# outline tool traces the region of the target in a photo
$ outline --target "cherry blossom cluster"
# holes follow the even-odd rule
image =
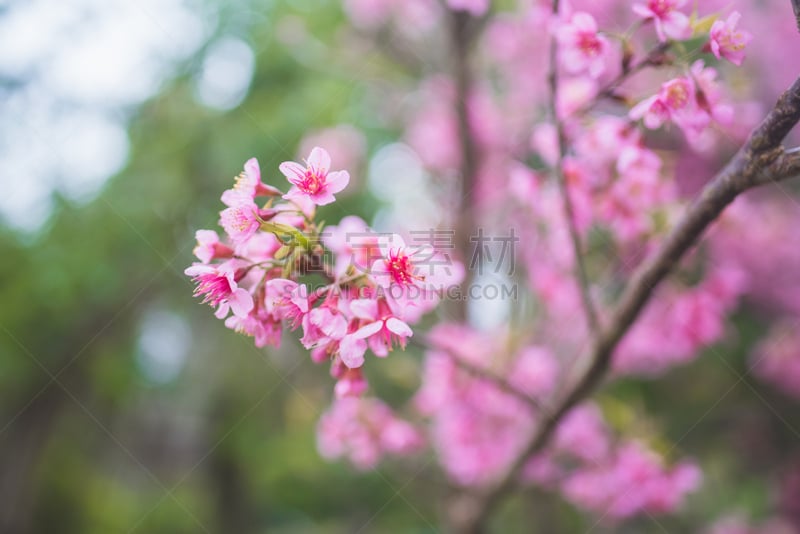
[[[316,207],[332,203],[349,182],[348,171],[331,171],[331,158],[327,151],[315,146],[305,163],[283,162],[279,169],[291,186],[286,193],[262,181],[258,161],[250,158],[232,188],[225,191],[221,198],[226,207],[220,214],[219,223],[228,239],[222,241],[214,230],[198,230],[195,254],[199,261],[184,271],[196,284],[195,295],[216,309],[215,315],[229,328],[252,337],[257,347],[280,344],[282,331],[302,328],[301,342],[315,362],[330,362],[338,396],[359,395],[368,387],[361,370],[368,349],[377,357],[385,357],[396,347],[404,348],[413,333],[410,325],[438,304],[440,292],[458,281],[459,265],[441,259],[431,246],[406,246],[400,235],[380,235],[370,230],[362,220],[353,216],[344,218],[339,226],[325,227],[315,220]]]
[[[342,6],[359,33],[405,37],[408,49],[423,56],[440,35],[449,9],[482,30],[469,65],[475,69],[468,92],[446,73],[434,72],[415,82],[416,91],[386,105],[386,118],[403,131],[402,140],[431,177],[442,206],[456,206],[465,169],[473,171],[469,225],[502,231],[511,226],[521,238],[515,277],[528,288],[524,322],[499,328],[444,321],[422,336],[410,328],[439,303],[441,290],[460,282],[464,268],[441,259],[431,247],[408,247],[398,235],[377,235],[360,217],[346,216],[336,226],[325,226],[315,218],[315,207],[331,204],[348,183],[347,172],[331,172],[331,156],[315,147],[305,164],[288,162],[279,166],[292,188],[285,193],[262,182],[256,160],[250,160],[233,188],[222,195],[224,242],[212,231],[198,231],[197,263],[186,271],[197,281],[196,293],[215,308],[228,327],[254,337],[257,346],[279,343],[282,331],[302,328],[301,341],[316,362],[330,362],[338,396],[318,424],[318,447],[324,458],[345,459],[361,469],[370,469],[386,456],[412,454],[429,444],[448,478],[458,487],[483,489],[502,479],[542,420],[542,415],[572,384],[575,369],[582,365],[591,328],[585,312],[584,292],[602,322],[634,271],[658,246],[688,202],[743,140],[762,114],[742,85],[726,82],[753,51],[765,56],[769,42],[778,7],[733,5],[727,0],[581,0],[563,1],[554,16],[551,1],[539,0],[502,4],[481,0],[346,0]],[[779,323],[753,350],[751,364],[758,376],[794,397],[800,395],[800,340],[792,328],[800,314],[800,271],[773,267],[800,263],[800,242],[786,232],[800,223],[790,209],[743,199],[727,210],[705,243],[686,257],[656,292],[611,356],[613,378],[660,376],[728,338],[730,317],[743,301],[756,303]],[[702,472],[692,459],[668,460],[651,446],[658,436],[629,435],[605,422],[603,403],[584,402],[566,413],[545,451],[525,460],[520,480],[557,492],[583,511],[612,520],[675,512],[702,483]],[[413,335],[428,347],[421,358],[421,384],[409,407],[424,424],[412,425],[377,398],[361,397],[367,386],[361,370],[367,350],[382,358]],[[331,129],[324,136],[337,162],[355,145],[351,129]],[[575,235],[590,277],[585,288],[576,277]],[[463,228],[458,211],[443,209],[442,227]],[[463,137],[469,136],[474,154],[469,166]],[[728,532],[722,520],[710,532]],[[778,73],[766,83],[783,86]],[[565,214],[563,197],[567,197],[572,219]],[[407,217],[390,223],[414,225]],[[458,112],[464,101],[467,121]]]
[[[422,387],[415,400],[418,410],[430,419],[433,445],[445,470],[454,482],[464,486],[487,486],[503,473],[537,423],[565,368],[545,347],[524,345],[511,356],[502,348],[513,342],[506,332],[481,333],[456,324],[441,324],[431,332],[432,350],[427,354]],[[556,491],[580,508],[607,516],[608,520],[624,519],[641,513],[658,514],[673,512],[681,506],[689,493],[698,489],[702,476],[695,462],[683,461],[669,467],[661,456],[636,439],[618,440],[606,423],[597,405],[587,403],[574,408],[558,425],[551,448],[528,461],[522,474],[523,480]],[[505,388],[489,377],[499,376],[507,380]]]
[[[373,469],[384,456],[403,456],[419,451],[424,443],[422,434],[416,427],[396,416],[389,406],[378,399],[367,397],[345,397],[335,400],[332,406],[321,418],[318,425],[318,449],[323,457],[330,459],[346,458],[357,468],[363,470]]]
[[[448,477],[459,485],[486,487],[502,476],[538,423],[536,404],[544,409],[563,390],[588,335],[569,227],[573,224],[586,251],[586,260],[597,277],[590,282],[589,294],[601,318],[632,272],[667,233],[693,193],[713,174],[716,154],[734,149],[758,119],[723,80],[727,68],[742,65],[753,37],[740,23],[760,20],[753,9],[745,17],[726,2],[712,0],[699,4],[681,0],[602,0],[561,2],[561,11],[554,18],[551,1],[537,0],[489,16],[477,50],[475,82],[466,95],[469,131],[478,154],[474,200],[478,214],[493,214],[479,221],[515,227],[521,235],[521,263],[536,313],[520,332],[483,332],[468,324],[440,324],[430,333],[415,407],[429,422],[429,439]],[[647,439],[612,435],[596,405],[578,406],[561,422],[551,447],[526,465],[525,480],[556,490],[581,509],[618,519],[675,511],[702,480],[698,466],[689,460],[670,464],[646,446]],[[658,376],[699,356],[703,349],[726,339],[728,317],[754,290],[747,258],[726,253],[719,242],[740,237],[733,223],[716,230],[711,243],[688,258],[658,292],[612,356],[615,375]],[[412,108],[399,119],[405,129],[405,139],[431,173],[446,180],[458,175],[465,158],[457,114],[458,86],[449,77],[435,73],[420,83]],[[410,13],[394,0],[350,1],[345,6],[355,25],[374,29],[393,24],[401,33]],[[557,45],[556,124],[549,112],[548,68],[553,38]],[[482,2],[448,2],[448,7],[482,17],[497,6]],[[442,16],[435,3],[420,0],[403,4],[418,7],[428,22]],[[562,190],[553,178],[557,169],[563,174],[574,220],[567,220],[562,205]],[[383,15],[369,19],[381,7]]]

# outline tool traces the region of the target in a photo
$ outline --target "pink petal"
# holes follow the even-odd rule
[[[594,19],[590,14],[583,12],[579,12],[574,15],[571,21],[574,27],[583,32],[592,33],[596,33],[597,27],[596,23]]]
[[[335,200],[334,194],[326,189],[316,194],[309,197],[313,203],[319,206],[327,205],[333,203]]]
[[[364,356],[367,346],[366,342],[351,335],[343,337],[339,345],[339,355],[343,363],[349,368],[357,368],[362,366],[364,362]]]
[[[316,170],[323,175],[327,174],[328,170],[330,169],[331,161],[329,154],[325,149],[318,147],[314,147],[312,150],[307,162],[310,167]]]
[[[228,302],[222,302],[214,314],[218,319],[224,319],[228,314],[230,307]]]
[[[279,168],[281,172],[287,179],[291,183],[296,185],[305,178],[306,168],[295,162],[288,161],[280,164]]]
[[[230,189],[223,192],[221,196],[221,201],[226,205],[230,207],[235,207],[240,206],[244,204],[252,202],[252,198],[248,195],[244,194],[240,191],[234,189]]]
[[[371,268],[370,274],[380,286],[386,288],[390,287],[391,283],[391,278],[388,271],[385,260],[379,259],[374,262]]]
[[[348,171],[336,171],[328,174],[326,185],[326,189],[333,194],[340,192],[348,185],[350,178]]]
[[[683,13],[677,12],[671,12],[667,18],[663,22],[663,31],[672,38],[679,39],[688,38],[691,34],[691,29],[688,16]]]
[[[342,339],[347,334],[347,321],[341,315],[330,313],[326,321],[318,325],[325,335],[333,339]]]
[[[403,337],[411,337],[413,333],[412,329],[404,322],[394,317],[390,317],[392,318],[387,319],[385,324],[388,330],[397,335]]]
[[[362,327],[351,335],[357,339],[363,339],[374,335],[382,330],[384,324],[383,321],[377,321],[366,325]]]
[[[244,168],[246,173],[253,181],[255,183],[259,182],[261,179],[260,167],[256,158],[251,158],[245,163]]]
[[[219,238],[216,231],[210,230],[196,230],[195,237],[199,244],[204,245],[210,245],[219,242]]]
[[[378,305],[376,300],[370,299],[357,299],[350,302],[350,312],[356,317],[360,319],[371,320],[376,320],[378,313]]]
[[[388,356],[389,351],[389,347],[386,342],[385,338],[382,336],[374,336],[368,339],[369,346],[373,353],[377,356],[383,358]]]
[[[307,313],[309,309],[308,294],[308,289],[306,285],[302,284],[298,284],[296,288],[292,292],[290,301],[297,306],[303,313]]]
[[[292,202],[299,204],[303,202],[307,202],[309,198],[308,195],[300,191],[300,190],[293,186],[287,193],[282,196],[283,199]]]
[[[232,294],[228,301],[234,314],[239,317],[246,317],[253,308],[254,304],[252,297],[248,291],[242,288],[237,288]]]
[[[404,240],[399,234],[392,234],[390,235],[383,235],[379,237],[378,244],[383,257],[388,257],[392,251],[396,251],[406,247]]]
[[[642,101],[631,109],[628,114],[629,118],[633,120],[637,120],[641,119],[644,115],[648,113],[654,102],[657,100],[658,96],[656,95]]]
[[[216,273],[216,269],[210,266],[201,264],[194,264],[184,270],[184,274],[188,276],[194,277],[203,274],[207,274]]]

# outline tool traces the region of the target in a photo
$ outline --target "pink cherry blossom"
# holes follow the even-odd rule
[[[690,69],[691,76],[696,85],[696,98],[699,109],[711,118],[723,125],[727,125],[732,122],[734,112],[732,107],[723,101],[723,97],[722,90],[717,79],[717,70],[705,66],[702,60],[697,60],[692,65]]]
[[[292,280],[284,279],[271,279],[265,283],[265,303],[267,312],[282,320],[286,320],[292,328],[297,328],[302,322],[310,307],[307,287]]]
[[[658,128],[670,120],[683,129],[686,134],[691,138],[702,132],[710,122],[711,118],[708,112],[700,106],[702,99],[698,100],[698,92],[693,78],[685,77],[681,77],[670,80],[662,85],[658,94],[639,103],[630,110],[629,117],[634,120],[643,119],[646,128],[654,129]]]
[[[376,258],[380,256],[380,250],[378,244],[378,236],[369,229],[367,223],[359,217],[350,215],[345,217],[336,225],[327,227],[322,237],[325,245],[336,255],[335,269],[337,276],[343,276],[351,266],[358,272],[368,272],[370,267]]]
[[[646,19],[654,21],[657,34],[661,41],[666,41],[668,37],[674,39],[685,39],[691,36],[691,28],[688,16],[677,10],[686,4],[686,0],[648,0],[643,4],[635,4],[632,9],[636,14]]]
[[[711,50],[718,59],[724,58],[730,61],[735,65],[740,66],[745,57],[745,53],[744,49],[753,37],[750,33],[736,28],[741,16],[737,10],[729,15],[726,21],[716,20],[711,28],[709,45]]]
[[[197,245],[193,251],[194,255],[204,264],[209,264],[213,259],[230,258],[233,254],[233,249],[220,242],[218,234],[214,231],[210,230],[198,230],[195,234]]]
[[[310,349],[319,346],[323,346],[334,341],[340,340],[345,336],[347,329],[347,321],[341,313],[335,307],[327,302],[322,305],[313,309],[303,316],[302,323],[304,335],[301,341],[305,348]]]
[[[386,356],[394,343],[396,342],[405,349],[406,339],[414,334],[408,324],[394,316],[389,315],[377,318],[375,321],[363,326],[352,335],[356,339],[367,339],[370,347],[377,356]]]
[[[661,514],[674,511],[682,505],[688,493],[695,491],[700,485],[702,475],[695,464],[688,462],[681,463],[670,469],[664,467],[659,457],[635,441],[620,448],[609,463],[591,466],[586,469],[576,471],[564,481],[562,487],[565,497],[580,507],[598,512],[612,518],[628,518],[638,513]]]
[[[331,160],[327,151],[316,146],[311,152],[305,166],[295,162],[285,162],[280,165],[280,170],[294,187],[283,198],[292,201],[299,199],[308,199],[316,205],[326,205],[335,201],[335,194],[343,190],[349,182],[349,173],[345,171],[330,171]]]
[[[255,346],[260,348],[270,345],[276,348],[280,346],[282,327],[281,322],[269,314],[261,307],[254,307],[249,314],[244,317],[233,315],[229,317],[225,320],[225,326],[237,332],[254,338],[254,342]]]
[[[229,195],[226,199],[230,206],[220,213],[220,219],[219,223],[223,228],[230,239],[234,244],[238,244],[242,243],[254,235],[258,230],[261,224],[258,213],[258,208],[254,201],[248,196],[240,194]]]
[[[330,459],[347,458],[356,468],[364,470],[374,468],[383,457],[391,455],[403,456],[416,452],[423,443],[421,434],[409,423],[397,417],[389,407],[378,399],[345,397],[334,401],[329,410],[321,417],[317,429],[317,443],[321,456]]]
[[[591,77],[596,78],[605,70],[606,55],[608,51],[609,44],[606,38],[599,34],[595,20],[590,14],[583,12],[574,13],[569,22],[558,29],[557,34],[559,43],[560,63],[568,72],[577,73],[587,71]]]
[[[217,308],[216,317],[225,319],[230,309],[237,317],[245,317],[254,305],[252,296],[247,290],[240,288],[235,280],[235,270],[231,268],[219,267],[200,264],[195,264],[185,270],[185,274],[193,278],[197,286],[194,292],[195,296],[204,296],[203,302]]]
[[[225,192],[223,197],[231,193],[238,193],[253,198],[260,196],[280,196],[281,192],[276,188],[263,183],[261,179],[260,167],[256,158],[251,158],[244,164],[244,171],[237,178],[233,189]]]
[[[382,258],[373,262],[371,270],[371,275],[381,287],[388,288],[394,286],[402,288],[412,287],[425,288],[428,271],[427,267],[433,267],[434,251],[431,246],[407,246],[402,237],[396,234],[379,237],[379,245]]]

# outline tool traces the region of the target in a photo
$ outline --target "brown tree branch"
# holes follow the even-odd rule
[[[747,142],[696,198],[654,254],[639,266],[616,306],[607,325],[593,343],[589,367],[557,405],[554,411],[544,415],[537,430],[497,484],[480,495],[464,495],[453,507],[461,516],[457,531],[461,533],[481,533],[488,517],[494,509],[516,486],[519,473],[530,458],[545,447],[563,416],[595,390],[607,373],[613,352],[649,300],[658,284],[670,273],[687,251],[695,245],[708,227],[738,195],[757,186],[790,178],[800,174],[800,151],[786,150],[780,144],[800,119],[800,77],[780,98],[764,120],[751,134]]]
[[[464,262],[469,261],[472,237],[475,228],[474,191],[479,166],[478,149],[470,126],[469,109],[469,101],[472,89],[472,74],[470,66],[470,49],[477,30],[475,26],[476,20],[466,11],[449,11],[451,30],[451,44],[454,60],[455,108],[461,158],[460,167],[461,187],[457,192],[458,198],[456,226],[456,247]],[[463,322],[467,319],[467,301],[459,301],[455,307],[456,320]],[[462,284],[467,287],[471,282],[471,273],[467,270]]]

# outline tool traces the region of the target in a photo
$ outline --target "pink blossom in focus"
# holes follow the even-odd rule
[[[294,187],[283,198],[292,201],[299,199],[308,199],[316,205],[326,205],[335,201],[334,194],[343,190],[349,182],[349,173],[345,171],[330,171],[331,160],[327,151],[316,146],[311,152],[305,167],[295,162],[283,162],[280,166],[280,170]]]
[[[368,342],[369,346],[376,356],[383,357],[387,356],[395,341],[404,349],[407,338],[412,336],[413,332],[408,324],[393,315],[387,303],[381,301],[366,299],[359,299],[351,302],[350,306],[353,313],[360,321],[361,326],[351,334],[354,340],[364,340]]]
[[[230,258],[233,254],[233,249],[220,242],[218,234],[214,231],[210,230],[198,230],[195,234],[197,245],[193,251],[194,255],[204,264],[209,264],[213,259]]]
[[[259,216],[259,210],[253,199],[249,195],[236,192],[233,194],[223,195],[223,200],[229,207],[220,212],[220,217],[219,224],[223,227],[231,242],[238,245],[244,242],[254,235],[259,230],[261,223]],[[234,193],[230,190],[225,193]]]
[[[320,306],[312,309],[302,317],[303,335],[301,342],[305,348],[310,349],[343,339],[347,331],[347,320],[337,309],[327,301]]]
[[[280,196],[281,192],[276,188],[263,183],[261,179],[260,167],[256,158],[251,158],[244,164],[244,171],[237,178],[233,189],[226,191],[223,195],[223,202],[225,202],[224,197],[232,193],[236,193],[255,198],[259,196]]]
[[[253,298],[247,290],[240,288],[235,280],[235,271],[231,268],[199,264],[195,264],[186,269],[184,273],[193,278],[197,285],[194,292],[194,296],[204,296],[203,302],[217,308],[216,316],[221,319],[226,317],[231,310],[237,317],[245,317],[253,307]]]
[[[427,245],[419,246],[407,246],[402,237],[396,234],[380,237],[378,241],[382,258],[374,261],[371,270],[371,275],[381,287],[388,288],[392,287],[405,288],[414,287],[423,289],[439,280],[439,274],[445,276],[444,270],[446,266],[434,262],[435,258],[435,252],[433,248]]]
[[[269,280],[265,283],[265,302],[267,312],[282,320],[287,320],[293,328],[297,328],[302,322],[304,317],[309,311],[310,307],[307,287],[292,280],[278,278]]]
[[[232,315],[225,320],[225,326],[237,332],[254,338],[254,343],[256,347],[261,348],[270,345],[276,348],[280,346],[282,327],[281,322],[269,314],[261,307],[254,307],[249,314],[243,317]]]
[[[378,244],[378,235],[369,229],[367,223],[357,216],[350,215],[343,218],[338,225],[328,226],[322,236],[324,244],[336,255],[335,268],[337,276],[343,276],[351,267],[357,272],[367,272],[376,258],[380,256],[380,250]]]
[[[691,36],[691,29],[689,17],[683,13],[677,10],[686,4],[686,0],[648,0],[643,4],[637,4],[633,5],[633,11],[638,15],[648,20],[654,20],[656,31],[660,41],[666,41],[668,37],[674,39],[685,39]]]
[[[736,28],[736,27],[742,15],[737,11],[732,12],[726,21],[716,20],[711,28],[709,45],[711,50],[718,59],[724,58],[730,61],[735,65],[740,66],[745,57],[745,53],[744,49],[753,37],[750,33]]]

